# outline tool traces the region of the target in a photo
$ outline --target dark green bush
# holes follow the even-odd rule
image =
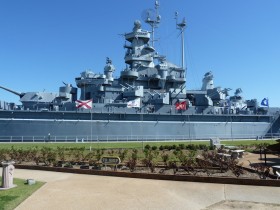
[[[178,148],[177,146],[175,150],[177,151],[181,151],[182,150],[181,147],[178,146]]]
[[[150,150],[151,148],[152,147],[148,144],[146,145],[145,145],[144,149]]]
[[[152,146],[151,149],[153,150],[157,150],[157,146]]]
[[[178,148],[179,147],[182,151],[183,150],[187,147],[183,144],[179,144]]]
[[[199,146],[198,144],[199,150],[207,150],[208,148],[208,146],[203,144],[199,144]]]

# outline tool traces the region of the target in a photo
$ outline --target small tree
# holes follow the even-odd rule
[[[119,157],[121,160],[123,162],[127,155],[128,151],[127,149],[120,149],[119,152]]]
[[[57,147],[57,154],[60,161],[62,161],[62,163],[64,163],[66,159],[66,149],[63,147]]]
[[[144,149],[149,150],[151,149],[151,147],[148,143],[147,145],[145,145]]]
[[[227,163],[229,170],[231,170],[233,174],[237,177],[238,177],[242,174],[244,173],[242,166],[244,164],[242,163],[239,165],[237,160],[234,160],[232,159],[227,162]]]
[[[157,164],[157,159],[159,152],[156,150],[151,150],[145,149],[144,152],[145,157],[142,161],[145,166],[149,167],[152,173],[155,171],[155,168]]]
[[[36,165],[39,165],[41,158],[40,153],[40,149],[36,146],[32,148],[29,150],[28,158],[30,161],[34,161]]]
[[[186,149],[186,146],[183,144],[179,144],[178,147],[182,150]]]
[[[8,149],[0,148],[0,162],[7,160],[9,154]]]
[[[112,149],[107,151],[108,153],[108,155],[113,156],[114,156],[115,152],[115,151],[116,150]]]
[[[152,146],[151,149],[153,150],[157,150],[157,146]]]
[[[202,154],[203,159],[202,160],[200,159],[197,163],[209,177],[212,173],[210,169],[212,166],[212,162],[210,161],[214,159],[213,158],[217,155],[216,154],[215,152],[203,151]]]
[[[85,155],[85,147],[81,147],[79,148],[75,148],[72,150],[72,154],[73,158],[72,157],[73,162],[79,163],[83,161],[84,161],[86,153]]]
[[[50,166],[52,164],[56,161],[56,157],[57,155],[56,151],[52,151],[54,150],[48,147],[43,147],[42,146],[41,151],[40,157],[46,166]]]
[[[176,161],[172,160],[174,161],[169,161],[168,164],[168,168],[173,169],[174,176],[178,171],[178,167]]]
[[[94,150],[92,150],[88,152],[85,157],[85,160],[89,162],[89,165],[91,165],[96,162],[95,158],[94,158],[96,155]]]
[[[195,158],[196,153],[195,151],[191,151],[186,154],[182,151],[178,151],[178,152],[174,154],[176,154],[176,158],[180,161],[181,165],[187,173],[193,172],[193,173],[195,172],[194,168],[196,163]]]
[[[104,153],[104,150],[97,149],[96,152],[96,160],[99,161],[100,161],[101,158]]]
[[[129,167],[129,168],[132,173],[135,169],[137,164],[138,156],[138,151],[137,149],[133,149],[132,154],[131,152],[131,157],[129,158],[127,163],[127,167]]]
[[[10,151],[9,154],[10,158],[16,162],[21,163],[22,162],[19,151],[17,150],[19,149],[17,149],[12,146]]]
[[[169,161],[170,157],[168,153],[162,152],[161,156],[162,160],[163,161],[165,166],[167,167],[167,162]]]

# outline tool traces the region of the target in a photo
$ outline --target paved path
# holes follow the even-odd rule
[[[280,188],[276,187],[246,186],[187,182],[171,181],[151,180],[87,175],[53,172],[15,169],[15,177],[25,179],[32,178],[39,181],[43,181],[47,182],[44,186],[37,191],[16,208],[18,210],[36,210],[40,209],[63,210],[80,209],[78,210],[95,209],[117,209],[128,210],[139,209],[189,209],[193,210],[200,209],[246,209],[250,208],[257,209],[280,209]]]

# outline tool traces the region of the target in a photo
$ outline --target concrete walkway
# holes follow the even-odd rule
[[[36,210],[40,209],[63,210],[77,209],[81,210],[92,209],[120,209],[124,210],[129,209],[189,209],[193,210],[198,209],[246,209],[250,208],[257,209],[280,209],[280,188],[276,187],[246,186],[187,182],[152,180],[112,177],[89,175],[84,175],[65,173],[16,169],[15,172],[15,177],[25,179],[32,178],[39,181],[47,182],[44,186],[37,191],[16,208],[18,210]]]

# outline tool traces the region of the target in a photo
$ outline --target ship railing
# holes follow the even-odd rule
[[[90,135],[68,136],[57,136],[53,135],[39,136],[0,136],[0,143],[7,142],[13,143],[28,142],[44,143],[51,142],[61,142],[66,143],[70,142],[83,143],[106,142],[120,142],[133,141],[137,142],[166,141],[183,141],[187,142],[198,141],[198,140],[203,141],[209,141],[209,135],[213,138],[217,137],[224,140],[261,140],[280,139],[280,133],[273,133],[269,136],[258,136],[251,134],[246,135],[242,134],[223,135],[223,136],[212,134],[206,134],[197,136],[181,135],[169,135],[171,136],[165,135],[94,135],[88,136]]]

